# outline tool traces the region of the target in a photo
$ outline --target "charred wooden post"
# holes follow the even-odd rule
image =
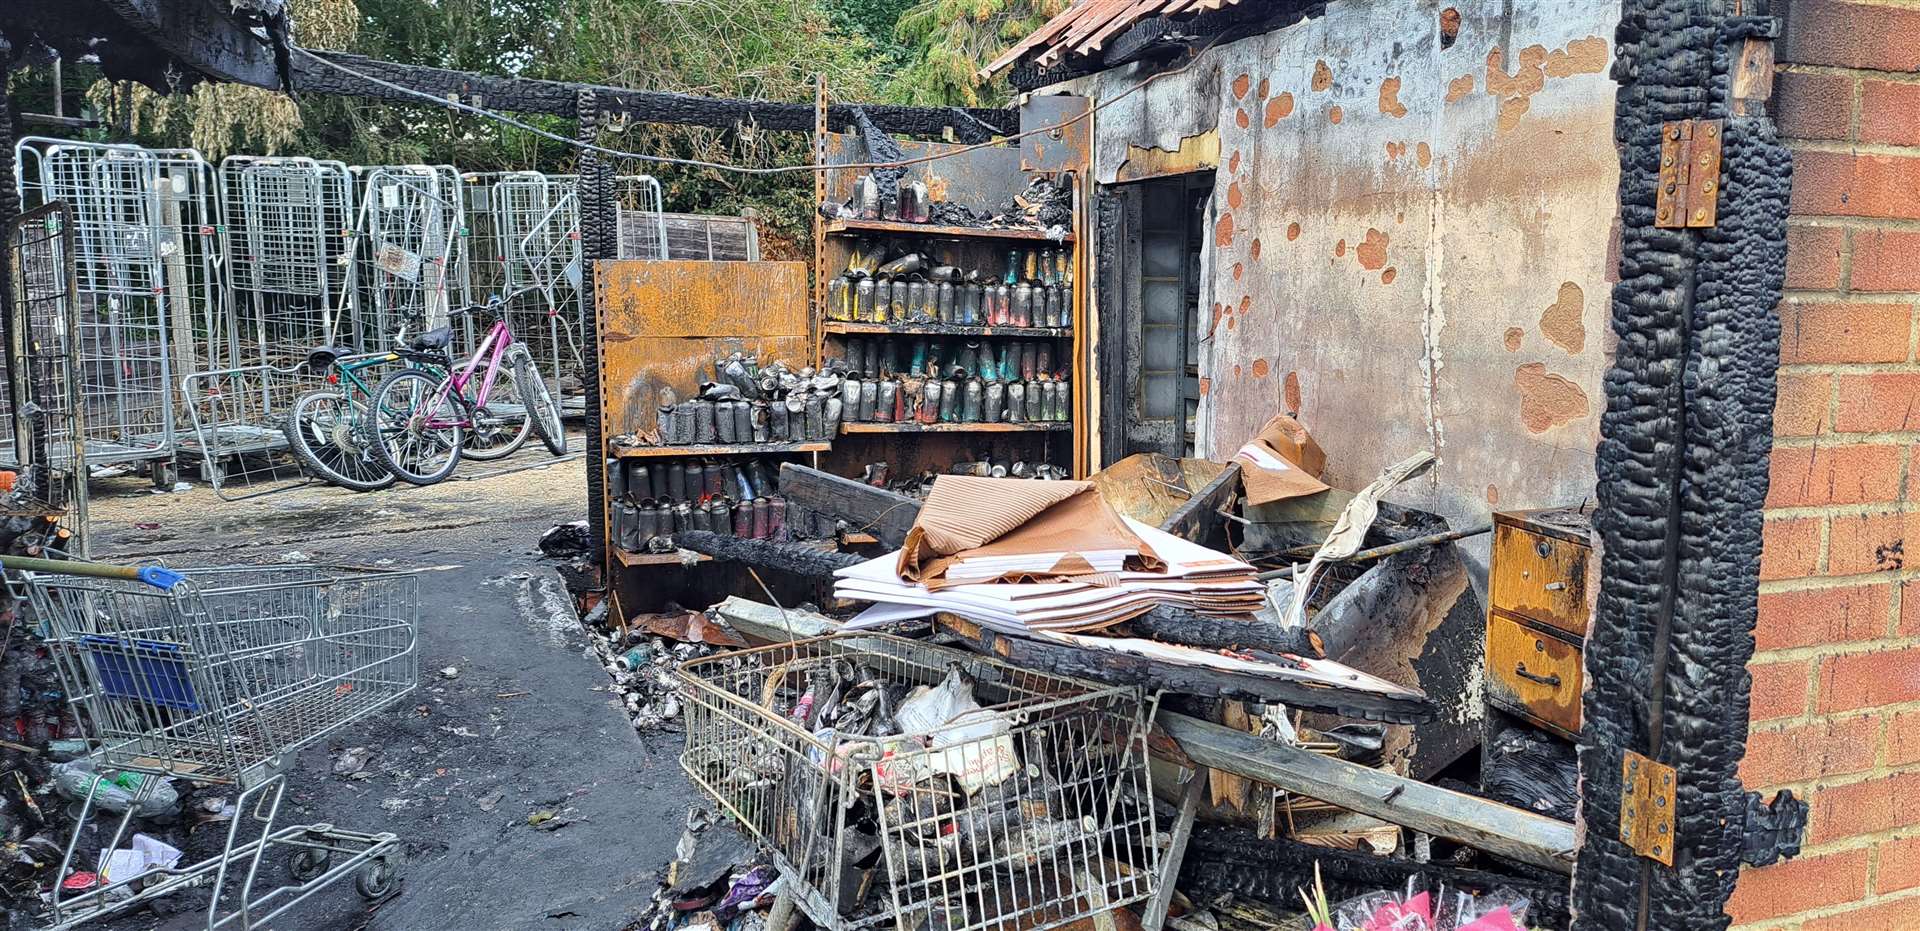
[[[1216,512],[1232,502],[1240,487],[1240,464],[1235,462],[1229,464],[1214,480],[1199,490],[1164,522],[1159,529],[1187,540],[1205,545],[1221,532],[1221,521]]]
[[[583,305],[589,310],[581,315],[583,346],[599,346],[597,302],[597,260],[617,256],[617,210],[613,194],[612,169],[598,152],[582,147],[577,163],[582,260],[581,288]],[[604,459],[606,452],[601,426],[600,355],[597,351],[582,353],[583,381],[588,388],[585,394],[585,445],[588,453],[587,484],[590,560],[594,566],[606,565],[609,518],[606,508]],[[576,139],[584,143],[597,142],[600,118],[597,96],[592,90],[582,90],[572,103],[577,116]]]
[[[777,570],[818,581],[830,581],[835,570],[860,563],[865,559],[857,555],[836,552],[805,544],[779,543],[720,534],[709,531],[685,531],[672,535],[675,546],[720,559],[725,559],[756,567]]]

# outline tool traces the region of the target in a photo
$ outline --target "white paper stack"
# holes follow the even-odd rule
[[[1233,557],[1190,542],[1129,518],[1125,523],[1166,563],[1160,571],[1127,571],[1122,565],[1129,551],[1078,552],[1092,563],[1098,574],[1078,577],[1071,581],[949,584],[934,591],[921,583],[902,580],[897,572],[898,554],[889,554],[837,571],[835,596],[910,609],[922,614],[946,610],[1007,633],[1089,630],[1112,625],[1166,604],[1214,616],[1246,615],[1260,607],[1265,593],[1253,566]],[[967,559],[947,570],[947,582],[968,578],[995,578],[1022,568],[1008,563],[1025,559],[1037,566],[1053,565],[1060,553],[1000,555],[978,565]]]

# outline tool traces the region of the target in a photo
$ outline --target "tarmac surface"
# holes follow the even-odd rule
[[[420,689],[393,708],[334,735],[300,754],[280,823],[326,821],[354,830],[395,832],[408,850],[399,892],[369,907],[345,880],[270,923],[275,931],[523,931],[620,928],[643,912],[679,836],[694,792],[677,767],[682,735],[676,730],[636,735],[575,615],[570,596],[535,543],[548,527],[584,516],[584,462],[578,457],[554,461],[536,441],[504,463],[464,463],[455,478],[436,486],[356,493],[317,484],[244,501],[224,502],[203,484],[179,493],[154,493],[144,479],[129,477],[96,482],[92,490],[93,558],[103,561],[163,560],[173,566],[288,563],[420,571],[422,608],[419,625]],[[200,911],[164,917],[137,910],[104,926],[118,929],[205,928]],[[372,750],[364,776],[335,775],[336,755],[355,746]],[[281,877],[283,863],[263,865],[263,876]]]

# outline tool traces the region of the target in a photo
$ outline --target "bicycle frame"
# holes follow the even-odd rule
[[[472,419],[463,410],[458,419],[443,419],[441,414],[450,395],[465,398],[465,392],[482,360],[486,358],[486,368],[478,390],[471,402],[471,409],[484,408],[487,404],[503,357],[513,341],[513,336],[503,316],[493,323],[487,334],[466,364],[441,383],[428,405],[425,424],[429,429],[456,426],[467,428],[474,426]],[[461,404],[454,407],[459,408],[467,406]]]

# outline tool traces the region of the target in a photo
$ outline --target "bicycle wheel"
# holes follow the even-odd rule
[[[358,491],[375,491],[391,486],[397,478],[374,454],[368,441],[367,413],[363,404],[348,401],[342,393],[335,391],[315,391],[298,397],[283,425],[293,455],[308,472],[332,484]]]
[[[417,369],[402,369],[387,375],[375,389],[370,414],[378,441],[370,445],[376,457],[399,478],[416,485],[429,485],[444,480],[459,465],[465,434],[459,425],[445,422],[458,416],[445,401],[434,403],[442,380]]]
[[[516,384],[522,401],[529,413],[533,430],[553,455],[558,456],[566,453],[566,441],[559,403],[538,371],[530,355],[523,347],[516,344],[513,351],[513,366]]]
[[[463,450],[463,457],[483,461],[502,459],[519,450],[532,432],[532,419],[526,406],[521,403],[516,374],[512,366],[503,366],[497,370],[487,405],[473,408],[473,425],[467,430]]]

